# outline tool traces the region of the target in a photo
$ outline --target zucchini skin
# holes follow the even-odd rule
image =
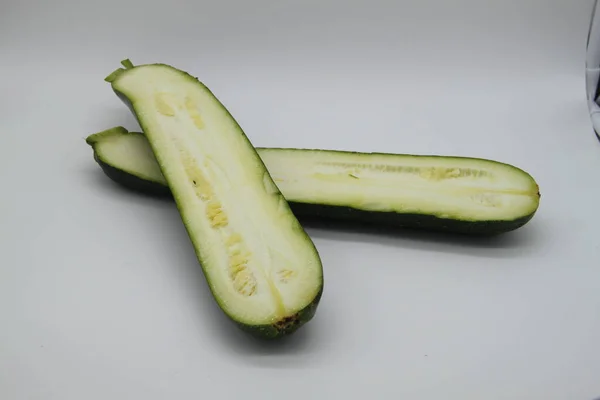
[[[235,315],[227,312],[221,300],[208,281],[208,277],[204,274],[205,280],[213,297],[221,309],[237,327],[256,339],[269,340],[279,339],[292,334],[312,320],[316,312],[322,296],[324,285],[324,273],[320,275],[319,290],[308,305],[294,314],[274,323],[257,325],[240,322]],[[154,186],[155,182],[151,182],[147,185],[140,182],[141,178],[133,176],[109,166],[105,163],[101,162],[109,167],[110,175],[115,182],[131,187],[132,182],[135,189],[142,192],[152,192],[158,195],[165,195],[164,190],[169,190],[169,196],[174,199],[172,193],[168,187],[162,189]],[[115,76],[121,73],[123,69],[118,69],[108,76],[105,80],[110,83],[114,93],[131,112],[144,132],[148,129],[140,119],[131,100],[123,93],[116,89],[112,82]],[[204,85],[195,77],[184,71],[177,70],[182,74],[192,79],[204,87],[207,92],[217,99],[209,88]],[[319,255],[315,245],[301,225],[296,221],[297,228],[308,238],[316,254]],[[127,69],[134,68],[128,60],[123,60],[123,64]],[[253,146],[241,128],[240,132],[248,143]],[[222,105],[223,111],[234,120],[229,111]],[[179,203],[175,201],[178,211],[182,216]],[[266,171],[266,167],[261,159],[257,157]],[[197,259],[200,260],[200,254],[196,253]],[[280,196],[285,200],[282,193],[278,191]],[[154,64],[158,66],[167,64]],[[129,175],[129,177],[124,176],[123,174]]]
[[[155,182],[143,179],[134,175],[112,166],[102,160],[98,155],[96,151],[94,151],[94,159],[99,165],[105,175],[120,186],[129,190],[131,190],[141,194],[154,196],[174,199],[168,186]]]
[[[307,323],[312,320],[315,315],[323,293],[324,284],[321,284],[321,288],[311,303],[303,309],[291,316],[275,324],[267,325],[252,325],[236,322],[238,328],[255,338],[263,340],[271,340],[278,339],[291,334]]]
[[[492,220],[482,221],[468,221],[438,217],[434,215],[389,212],[367,211],[349,207],[295,202],[287,202],[299,218],[306,218],[318,220],[338,220],[392,228],[401,228],[478,237],[490,237],[513,231],[527,224],[534,217],[535,212],[517,219],[496,221]]]

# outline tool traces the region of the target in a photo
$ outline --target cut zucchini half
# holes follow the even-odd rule
[[[141,179],[161,173],[172,194],[213,296],[226,315],[245,329],[262,337],[273,338],[293,333],[313,317],[323,290],[322,264],[316,248],[290,209],[251,143],[233,117],[207,87],[189,74],[165,64],[151,64],[136,66],[124,61],[125,69],[120,68],[106,78],[114,91],[132,110],[144,132],[150,146],[145,148],[147,160],[152,155],[156,158],[158,167],[153,165],[149,175],[141,175]],[[128,159],[131,148],[122,150],[121,156]]]
[[[93,149],[93,155],[95,160],[109,178],[129,189],[155,196],[173,196],[166,180],[163,175],[146,137],[139,133],[127,131],[124,127],[116,127],[107,130],[89,135],[85,140]]]
[[[525,225],[534,215],[539,207],[540,195],[537,183],[528,173],[516,167],[495,161],[475,158],[350,152],[326,150],[255,148],[297,217],[336,218],[404,227],[485,236],[508,232]],[[128,131],[121,126],[88,136],[87,141],[92,146],[95,159],[109,178],[128,188],[152,195],[170,195],[170,191],[147,141],[142,133]]]

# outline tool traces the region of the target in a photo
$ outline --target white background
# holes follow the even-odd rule
[[[591,400],[600,395],[600,147],[592,132],[586,107],[584,69],[586,37],[592,0],[318,1],[78,1],[4,0],[0,6],[0,177],[0,398],[4,400],[45,399],[312,399],[317,398],[525,400]],[[526,227],[495,240],[472,241],[422,233],[349,232],[333,227],[307,228],[321,254],[325,269],[325,291],[315,319],[288,340],[259,345],[232,326],[213,302],[174,204],[131,194],[115,186],[102,174],[84,140],[88,134],[120,124],[137,130],[135,120],[103,80],[127,56],[135,63],[167,62],[202,79],[231,111],[256,146],[308,147],[485,157],[511,163],[531,172],[542,188],[540,211]]]

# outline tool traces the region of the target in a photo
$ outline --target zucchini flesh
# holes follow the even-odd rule
[[[174,198],[214,298],[225,313],[242,327],[263,337],[272,338],[292,333],[312,318],[321,296],[323,285],[322,265],[316,248],[293,214],[253,147],[237,123],[215,96],[200,82],[186,73],[163,63],[137,66],[123,64],[127,68],[118,70],[106,78],[116,93],[130,108],[144,130],[149,146],[143,149],[147,161],[152,153],[158,165],[143,164],[149,171],[143,178],[161,173]],[[132,147],[116,149],[122,157],[128,158]],[[126,161],[124,168],[132,168]]]
[[[537,183],[528,173],[516,167],[495,161],[475,158],[351,152],[323,150],[255,148],[296,216],[356,220],[372,223],[476,235],[493,235],[514,230],[524,225],[533,217],[539,206],[540,195]],[[93,148],[95,159],[110,178],[126,187],[154,195],[170,195],[167,185],[143,133],[129,132],[122,126],[88,136],[87,141]]]

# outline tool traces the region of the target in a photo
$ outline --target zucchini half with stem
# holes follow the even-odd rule
[[[322,265],[317,249],[292,212],[251,143],[233,117],[205,85],[187,73],[165,64],[151,64],[134,66],[126,59],[123,66],[107,77],[115,93],[128,105],[143,129],[152,154],[163,177],[172,194],[213,296],[226,315],[245,330],[264,338],[275,338],[292,333],[313,318],[324,287]]]
[[[269,148],[255,148],[293,211],[298,217],[337,218],[386,225],[483,236],[495,235],[517,229],[532,219],[539,206],[540,196],[537,183],[528,173],[516,167],[495,161],[475,158],[414,155],[347,152],[343,151]],[[128,132],[123,126],[88,135],[86,141],[93,149],[94,158],[108,177],[127,188],[156,196],[170,196],[171,192],[144,135],[138,132]]]

